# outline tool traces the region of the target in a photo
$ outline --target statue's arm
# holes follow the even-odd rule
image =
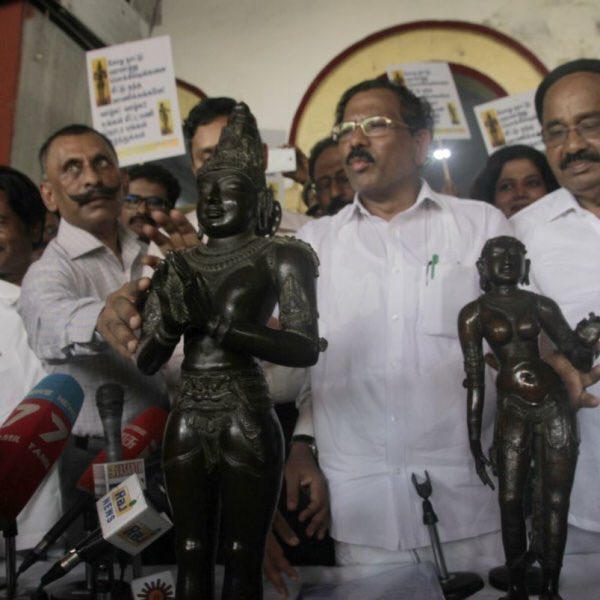
[[[273,329],[261,324],[229,320],[221,316],[208,322],[208,332],[227,348],[237,352],[249,354],[274,363],[292,367],[304,367],[314,365],[317,361],[321,344],[318,334],[315,281],[316,268],[307,250],[298,243],[288,246],[277,243],[269,259],[272,279],[277,292],[280,311],[279,315],[280,329]]]
[[[468,304],[461,310],[458,320],[459,337],[463,354],[466,377],[463,384],[467,390],[467,424],[470,448],[475,462],[477,472],[483,483],[494,489],[494,485],[488,475],[486,467],[489,463],[483,452],[481,445],[481,432],[485,387],[485,364],[482,347],[483,338],[478,300]]]

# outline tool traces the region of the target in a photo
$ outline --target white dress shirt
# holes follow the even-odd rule
[[[20,292],[20,287],[0,279],[0,367],[0,426],[4,422],[12,411],[46,374],[40,362],[28,345],[26,332],[16,307]],[[18,535],[16,539],[17,551],[30,548],[37,544],[62,513],[58,473],[55,465],[17,518]],[[2,460],[10,460],[10,456],[5,456]]]
[[[531,282],[540,292],[556,301],[572,328],[590,312],[600,313],[600,219],[581,207],[572,194],[562,187],[519,212],[511,219],[516,234],[527,247],[527,256],[531,261]],[[581,409],[578,414],[581,441],[575,479],[570,502],[569,522],[582,529],[600,532],[600,408],[590,409]],[[592,394],[600,395],[600,382],[589,389]]]
[[[475,470],[468,443],[463,362],[457,331],[457,316],[461,307],[480,294],[475,263],[487,238],[512,233],[505,217],[489,204],[437,194],[424,182],[415,204],[388,222],[367,212],[358,200],[332,217],[324,217],[306,225],[297,235],[312,245],[320,258],[320,273],[317,283],[320,335],[328,339],[328,347],[311,371],[314,427],[321,466],[329,481],[332,515],[332,537],[339,541],[394,550],[416,548],[430,544],[427,529],[422,522],[422,503],[410,480],[414,472],[421,481],[427,469],[433,485],[432,501],[439,518],[439,531],[442,542],[466,538],[499,529],[499,513],[496,493],[483,486]],[[490,384],[483,421],[483,447],[490,447],[496,393]]]
[[[119,239],[121,247],[121,261],[96,237],[62,219],[57,236],[46,248],[41,258],[30,267],[23,281],[19,307],[31,347],[49,372],[61,372],[71,374],[84,389],[84,402],[72,432],[78,435],[103,436],[103,430],[95,402],[95,392],[101,384],[111,382],[120,384],[125,389],[125,401],[122,420],[124,424],[150,406],[169,407],[164,382],[161,375],[147,376],[138,371],[135,362],[123,359],[102,340],[95,330],[97,319],[107,296],[126,283],[141,276],[142,270],[141,259],[148,249],[132,232],[119,225]]]

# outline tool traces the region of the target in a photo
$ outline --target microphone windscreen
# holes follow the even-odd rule
[[[124,427],[121,433],[122,445],[122,460],[130,460],[138,458],[146,458],[160,446],[168,414],[164,409],[157,407],[150,407],[136,417]],[[94,495],[93,465],[107,462],[106,450],[102,450],[81,477],[77,485],[82,490]]]
[[[14,409],[0,428],[0,516],[9,519],[16,518],[58,458],[63,450],[83,403],[83,390],[72,376],[65,374],[51,374],[42,379]]]

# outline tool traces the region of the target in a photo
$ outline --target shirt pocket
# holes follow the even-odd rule
[[[458,315],[463,306],[475,299],[481,293],[478,283],[478,274],[476,268],[457,264],[446,264],[442,263],[435,266],[435,271],[428,270],[421,285],[419,319],[419,328],[424,334],[453,338],[458,338],[458,329],[457,325]]]

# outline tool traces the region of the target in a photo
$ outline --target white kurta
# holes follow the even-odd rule
[[[27,336],[21,319],[15,308],[21,288],[0,279],[0,382],[0,425],[5,421],[10,413],[21,401],[25,396],[46,374],[40,362],[28,345]],[[55,465],[42,483],[32,498],[20,513],[17,520],[18,536],[16,542],[18,550],[30,548],[37,544],[62,513],[58,471]],[[10,460],[10,457],[3,457],[3,460]]]
[[[332,513],[332,536],[339,541],[397,550],[429,545],[428,531],[422,522],[422,503],[411,483],[412,472],[422,479],[426,469],[434,486],[432,500],[439,518],[439,530],[442,541],[461,539],[500,529],[496,493],[485,487],[477,477],[468,445],[463,360],[457,333],[457,315],[462,306],[480,294],[475,263],[487,238],[512,233],[502,213],[484,202],[462,200],[435,193],[424,183],[415,205],[387,222],[368,213],[357,200],[333,217],[324,217],[305,226],[297,235],[312,245],[321,261],[318,285],[319,332],[330,344],[311,372],[314,426],[321,466],[329,481]],[[491,441],[495,399],[494,386],[489,384],[483,424],[483,444],[486,449]]]
[[[527,247],[527,256],[531,261],[531,282],[540,292],[556,301],[572,328],[590,312],[600,313],[600,219],[581,207],[570,192],[561,188],[517,213],[511,220],[516,234]],[[569,522],[582,529],[600,532],[600,409],[580,409],[578,416],[581,440],[579,456],[570,504]],[[600,395],[600,383],[590,388],[592,394]]]

